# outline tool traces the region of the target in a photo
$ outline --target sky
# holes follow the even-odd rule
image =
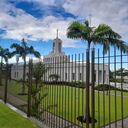
[[[52,49],[52,40],[56,38],[56,30],[59,29],[59,37],[63,42],[63,51],[67,54],[75,54],[84,53],[87,46],[86,43],[79,40],[68,39],[66,35],[67,29],[69,25],[72,21],[78,21],[83,22],[90,19],[89,15],[91,14],[91,26],[98,26],[98,24],[105,23],[112,27],[113,30],[117,32],[121,35],[123,40],[128,41],[128,0],[0,0],[0,45],[4,48],[9,48],[12,43],[20,43],[21,39],[24,38],[28,44],[34,46],[35,50],[39,51],[42,56],[48,54]],[[14,56],[9,62],[13,62],[16,60]],[[98,44],[95,48],[102,48]]]

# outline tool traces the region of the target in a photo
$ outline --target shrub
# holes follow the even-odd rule
[[[119,83],[124,82],[124,79],[121,80],[120,78],[112,78],[111,77],[110,82],[118,82]]]
[[[46,84],[54,85],[65,86],[70,86],[80,88],[85,88],[86,86],[85,82],[81,82],[75,81],[71,82],[61,81],[49,81],[45,82],[42,83]]]
[[[95,89],[95,90],[102,91],[115,90],[121,91],[121,89],[115,87],[107,84],[100,84],[96,86]],[[123,91],[128,92],[127,90],[123,90]]]

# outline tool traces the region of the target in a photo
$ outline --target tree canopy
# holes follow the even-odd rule
[[[73,21],[69,26],[67,30],[67,37],[73,39],[80,39],[88,43],[88,49],[90,49],[90,45],[92,41],[95,44],[101,44],[103,47],[103,52],[105,53],[109,50],[110,46],[116,46],[116,47],[124,52],[128,52],[128,47],[124,41],[122,40],[120,35],[116,32],[109,26],[105,24],[99,24],[98,27],[92,27],[89,25],[89,21],[86,20],[84,23],[81,23],[77,21]]]

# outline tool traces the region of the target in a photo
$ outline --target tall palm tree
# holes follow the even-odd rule
[[[22,83],[23,81],[22,86],[23,84],[22,89],[22,94],[26,93],[25,92],[25,86],[26,72],[26,59],[27,55],[32,54],[36,57],[39,58],[40,58],[40,53],[33,48],[33,46],[28,46],[24,39],[22,39],[21,44],[13,43],[11,46],[11,48],[14,48],[16,50],[11,53],[14,55],[19,55],[20,58],[21,56],[24,62],[23,71],[23,79]]]
[[[10,54],[9,49],[5,49],[1,47],[0,48],[0,55],[1,59],[0,72],[0,86],[2,83],[2,71],[3,65],[3,61],[4,59],[7,64],[8,62],[8,58],[11,58],[11,52]]]
[[[103,53],[106,53],[109,48],[110,44],[111,46],[115,46],[119,49],[124,52],[128,52],[128,47],[125,43],[125,42],[121,40],[121,36],[117,33],[114,31],[113,31],[111,27],[105,24],[101,24],[97,27],[92,27],[89,25],[89,21],[86,20],[84,23],[81,23],[77,21],[72,22],[69,26],[67,30],[67,37],[73,39],[80,39],[89,45],[87,47],[89,51],[88,54],[88,66],[89,70],[87,71],[86,72],[88,77],[90,77],[90,59],[89,61],[90,46],[92,42],[95,44],[101,44],[103,47]],[[86,85],[86,117],[84,119],[88,122],[90,118],[89,101],[89,85]],[[90,81],[90,78],[89,79]]]
[[[0,46],[0,55],[1,59],[0,68],[0,86],[2,83],[2,62],[3,64],[2,59],[3,61],[2,56],[3,48]]]
[[[9,60],[12,56],[12,53],[8,50],[10,49],[5,49],[5,52],[3,58],[5,60],[6,64],[6,68],[5,79],[5,83],[4,96],[4,101],[6,104],[7,98],[7,90],[8,80],[9,73],[8,69],[9,71],[8,64],[8,58]]]
[[[71,23],[68,28],[67,33],[67,37],[69,38],[76,39],[80,39],[84,41],[88,44],[88,48],[90,51],[90,46],[92,42],[95,44],[99,44],[103,45],[103,50],[105,54],[109,48],[110,44],[112,46],[116,46],[116,47],[124,52],[127,52],[128,51],[128,47],[122,39],[121,41],[121,36],[117,33],[114,31],[113,31],[111,27],[105,24],[99,24],[99,26],[97,27],[92,27],[90,26],[88,21],[86,21],[83,23],[77,22],[79,21],[75,21]]]

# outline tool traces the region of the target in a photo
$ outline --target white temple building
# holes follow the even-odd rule
[[[46,65],[46,67],[50,67],[46,74],[45,75],[45,81],[52,81],[52,80],[49,76],[53,74],[55,74],[59,76],[58,81],[65,81],[69,82],[76,81],[81,81],[85,82],[86,80],[86,62],[82,62],[74,61],[68,56],[63,52],[62,51],[62,40],[58,38],[58,33],[57,36],[53,41],[52,51],[47,55],[46,54],[43,58],[43,61]],[[95,74],[92,75],[95,75],[95,82],[98,83],[108,83],[109,81],[109,72],[108,65],[99,64],[95,64]],[[22,79],[23,69],[23,64],[14,64],[12,67],[11,73],[11,77],[12,79],[16,79],[18,80]],[[90,83],[91,81],[91,65],[90,63]],[[28,66],[26,69],[26,72],[28,72]],[[103,71],[104,72],[104,76],[103,73]],[[104,77],[104,81],[103,79]],[[104,68],[104,71],[103,70]]]
[[[58,79],[61,81],[73,82],[71,81],[86,81],[86,62],[84,62],[72,61],[72,57],[71,56],[69,60],[68,56],[63,52],[62,51],[62,40],[58,38],[58,33],[56,39],[53,40],[53,44],[52,51],[47,55],[45,55],[43,60],[45,64],[47,64],[48,67],[52,64],[54,63],[54,68],[48,71],[47,76],[45,79],[47,81],[49,81],[49,76],[52,74],[56,74],[61,77]],[[95,75],[95,82],[98,83],[108,83],[109,81],[109,70],[107,65],[104,65],[104,67],[103,66],[103,64],[95,64],[95,74],[92,75]],[[91,65],[90,63],[90,83],[91,81]],[[103,74],[103,68],[104,68],[104,75]],[[103,77],[104,77],[104,81],[103,82]]]

